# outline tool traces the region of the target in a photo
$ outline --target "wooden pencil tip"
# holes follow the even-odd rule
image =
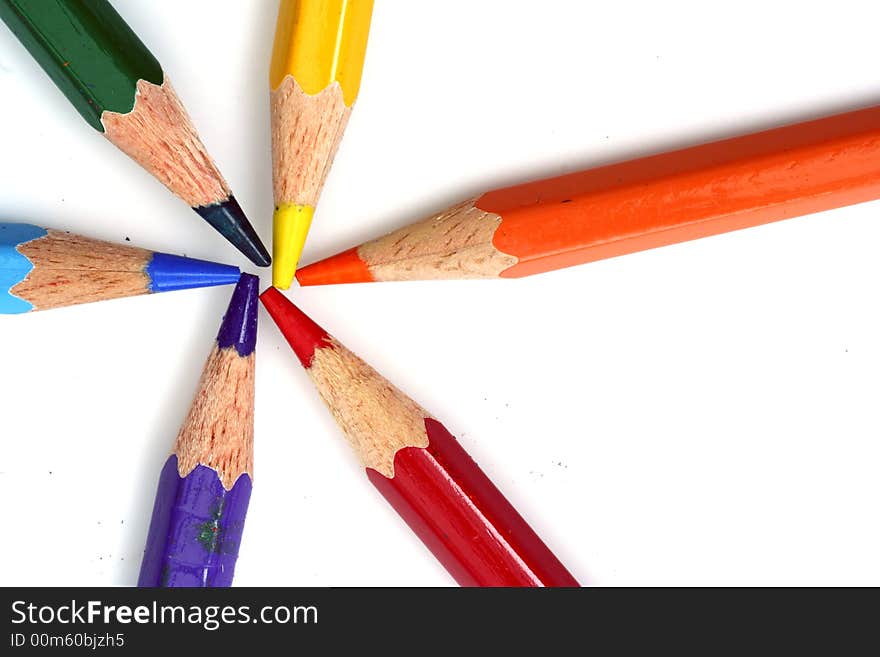
[[[306,369],[310,368],[315,350],[328,346],[329,334],[291,302],[276,288],[270,287],[261,294],[260,300]]]
[[[296,272],[296,278],[302,286],[318,285],[371,282],[375,280],[365,262],[359,257],[357,247],[355,247],[325,259],[303,267]]]

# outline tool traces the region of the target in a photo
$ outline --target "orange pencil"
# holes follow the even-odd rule
[[[430,279],[516,278],[880,198],[880,110],[879,106],[534,182],[491,191],[387,235],[300,269],[296,277],[302,285]]]

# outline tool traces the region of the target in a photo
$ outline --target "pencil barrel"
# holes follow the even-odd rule
[[[97,130],[104,132],[101,120],[104,110],[126,114],[134,108],[137,80],[145,80],[158,85],[163,82],[163,72],[160,64],[107,0],[0,0],[0,17],[88,123]]]
[[[292,76],[307,94],[314,95],[334,82],[339,82],[347,107],[354,103],[359,90],[373,7],[373,0],[280,0],[270,71],[270,88],[275,91],[287,75]]]
[[[463,586],[554,586],[578,587],[578,583],[546,545],[442,424],[427,417],[425,423],[430,442],[427,448],[406,447],[395,454],[394,477],[389,478],[372,469],[367,469],[368,478],[458,583]]]
[[[177,456],[171,455],[161,473],[138,584],[142,587],[229,587],[232,582],[252,486],[251,478],[246,474],[241,475],[229,491],[224,488],[214,469],[199,465],[183,478],[179,476]]]

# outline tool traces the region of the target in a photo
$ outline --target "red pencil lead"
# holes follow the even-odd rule
[[[270,287],[261,294],[260,299],[305,368],[310,368],[315,350],[329,345],[330,335],[291,302],[276,288]]]

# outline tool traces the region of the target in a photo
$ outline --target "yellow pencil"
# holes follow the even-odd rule
[[[273,221],[273,286],[283,289],[290,288],[319,196],[359,90],[373,4],[373,0],[281,0],[278,17],[270,71],[273,175],[275,206]]]

